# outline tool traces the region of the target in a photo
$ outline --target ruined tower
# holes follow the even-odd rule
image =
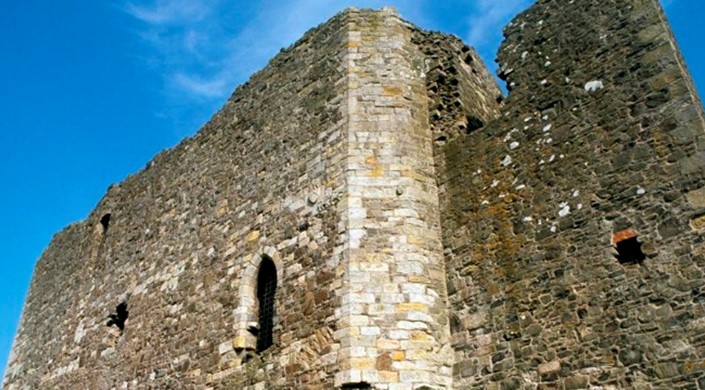
[[[4,381],[6,389],[286,388],[291,389],[522,389],[544,385],[559,388],[704,388],[705,252],[701,229],[705,228],[705,126],[702,107],[657,0],[541,0],[507,26],[498,61],[510,93],[506,101],[474,50],[453,37],[419,30],[390,10],[347,10],[310,32],[235,91],[224,107],[192,138],[157,156],[140,172],[111,187],[88,218],[59,232],[38,262]]]

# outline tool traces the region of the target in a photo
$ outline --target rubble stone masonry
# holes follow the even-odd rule
[[[703,225],[705,210],[705,131],[702,108],[657,0],[565,1],[540,1],[509,24],[499,53],[500,75],[511,89],[500,118],[464,137],[459,137],[435,154],[445,161],[442,222],[448,286],[452,346],[455,351],[454,386],[458,388],[519,389],[523,388],[594,389],[705,389],[705,307]],[[636,237],[633,261],[617,251],[620,241]]]
[[[505,99],[476,52],[453,36],[420,30],[390,10],[346,10],[308,33],[245,83],[195,136],[156,156],[142,171],[113,186],[87,218],[57,233],[37,264],[3,383],[4,389],[391,389],[705,389],[705,123],[701,104],[657,0],[539,0],[507,26],[498,61],[510,93]],[[264,260],[276,268],[273,345],[265,349],[256,341],[268,331],[260,322],[260,265]],[[119,320],[117,305],[125,302],[129,313],[123,327],[107,326],[109,313]]]

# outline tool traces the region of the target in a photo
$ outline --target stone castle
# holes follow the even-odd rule
[[[6,389],[544,389],[705,389],[705,123],[702,107],[658,0],[540,0],[506,27],[498,62],[510,95],[505,99],[475,51],[452,36],[419,30],[390,10],[347,10],[310,32],[239,87],[221,110],[195,136],[156,156],[142,171],[113,186],[88,217],[56,234],[37,265],[3,383]]]

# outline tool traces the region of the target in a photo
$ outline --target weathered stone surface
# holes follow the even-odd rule
[[[691,191],[686,194],[688,200],[694,208],[705,208],[705,187],[699,189]]]
[[[557,373],[560,369],[561,368],[560,361],[556,360],[549,362],[540,364],[538,368],[538,374],[541,376],[546,376]]]
[[[682,368],[703,350],[701,331],[705,312],[698,302],[703,286],[703,253],[698,251],[705,222],[703,138],[704,124],[702,106],[675,45],[661,9],[655,1],[573,1],[541,0],[507,26],[498,62],[510,90],[499,119],[487,121],[483,129],[447,140],[435,149],[439,169],[444,251],[448,276],[450,312],[458,319],[451,328],[456,362],[454,380],[455,388],[489,388],[505,378],[522,377],[530,388],[690,388],[702,374],[686,374]],[[616,243],[636,237],[645,260],[640,264],[619,264]],[[439,109],[440,117],[429,116],[439,128],[451,128],[456,118]],[[461,376],[463,364],[478,358],[479,367],[472,376]],[[479,313],[485,313],[486,322],[469,321]]]
[[[453,37],[419,30],[391,11],[347,10],[304,36],[243,85],[196,136],[155,157],[142,171],[111,188],[88,218],[59,232],[39,260],[3,384],[8,389],[138,389],[161,388],[325,389],[373,386],[382,389],[691,388],[704,387],[703,353],[705,322],[705,246],[701,237],[705,224],[705,139],[702,107],[656,0],[540,0],[508,25],[499,55],[500,73],[511,93],[505,100],[474,50]],[[265,257],[275,265],[277,280],[272,347],[259,352],[258,271]],[[645,260],[637,264],[620,264],[617,243],[636,238]],[[124,330],[106,326],[106,317],[123,300],[130,307]]]
[[[566,378],[564,381],[564,385],[565,390],[570,390],[585,389],[589,387],[588,385],[589,379],[587,376],[581,375],[576,375]]]

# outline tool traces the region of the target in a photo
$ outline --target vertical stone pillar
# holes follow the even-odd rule
[[[411,41],[411,31],[393,10],[385,9],[381,12],[363,11],[349,13],[348,52],[342,66],[348,66],[348,152],[346,164],[347,198],[343,217],[348,235],[343,255],[341,305],[337,312],[340,370],[336,377],[336,387],[366,382],[376,388],[394,389],[435,388],[452,388],[452,356],[448,343],[449,333],[446,306],[445,274],[443,265],[438,197],[434,171],[422,55]]]

